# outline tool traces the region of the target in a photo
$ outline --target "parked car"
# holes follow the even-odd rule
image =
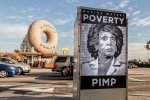
[[[128,63],[128,67],[129,69],[134,68],[138,68],[138,66],[132,63]]]
[[[52,71],[61,72],[61,75],[64,76],[73,75],[73,56],[58,56],[54,62],[54,64],[52,70]]]
[[[12,76],[16,74],[17,74],[17,72],[16,68],[10,66],[2,63],[0,63],[0,78],[3,78],[8,76]]]
[[[7,57],[0,57],[0,62],[2,62],[15,68],[17,68],[18,72],[17,70],[18,74],[30,73],[29,72],[31,71],[31,67],[29,65],[17,62],[17,61]]]

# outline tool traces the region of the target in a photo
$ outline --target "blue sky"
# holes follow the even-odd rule
[[[70,54],[74,53],[73,52],[74,24],[76,16],[77,10],[77,6],[85,6],[104,9],[117,10],[123,11],[127,13],[128,23],[128,37],[129,49],[130,57],[136,49],[137,51],[138,52],[142,52],[137,49],[135,48],[141,46],[141,50],[145,50],[144,45],[149,39],[150,41],[150,8],[149,3],[150,5],[150,0],[0,0],[0,52],[13,52],[14,49],[19,49],[23,39],[25,36],[29,27],[33,21],[40,19],[43,19],[48,21],[52,23],[55,27],[57,31],[59,40],[57,50],[60,54],[62,46],[63,47],[68,47],[70,50]],[[146,56],[147,58],[147,51],[142,51],[146,52]],[[131,45],[135,46],[133,49]],[[138,54],[133,54],[136,55]]]

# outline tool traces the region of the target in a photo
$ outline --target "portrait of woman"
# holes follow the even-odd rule
[[[118,75],[125,75],[126,71],[126,67],[125,63],[122,62],[118,60],[118,56],[121,54],[123,43],[123,37],[124,37],[122,32],[120,28],[116,26],[112,25],[105,25],[93,24],[89,29],[87,36],[87,49],[88,51],[94,59],[94,60],[87,62],[83,62],[81,65],[81,75],[95,75],[102,76],[109,75],[107,76]]]

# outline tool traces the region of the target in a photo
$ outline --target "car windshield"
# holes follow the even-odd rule
[[[68,57],[59,57],[54,61],[57,62],[66,62],[67,58]]]
[[[13,59],[9,58],[0,58],[0,61],[6,63],[10,63],[10,62],[14,63],[18,62]]]

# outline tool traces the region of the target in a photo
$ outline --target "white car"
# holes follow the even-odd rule
[[[17,73],[20,74],[29,73],[31,71],[31,67],[30,66],[26,64],[20,63],[8,57],[0,57],[0,62],[4,63],[13,67],[17,68]]]

